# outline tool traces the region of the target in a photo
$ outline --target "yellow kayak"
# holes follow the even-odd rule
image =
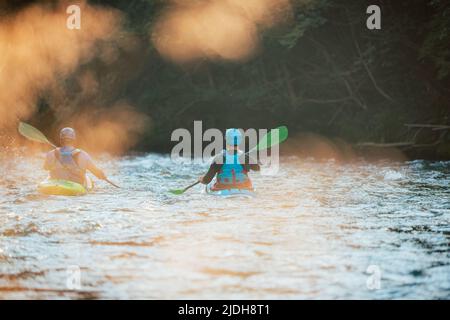
[[[91,180],[87,177],[86,179],[87,187],[77,183],[71,181],[63,180],[48,179],[42,182],[38,186],[38,192],[42,194],[49,195],[72,196],[82,196],[93,190],[93,184]]]

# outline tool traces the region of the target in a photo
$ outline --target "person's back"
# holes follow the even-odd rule
[[[241,134],[238,129],[228,129],[226,135],[227,145],[227,149],[215,157],[206,175],[200,178],[200,182],[204,184],[209,184],[215,176],[216,181],[211,190],[237,189],[243,189],[252,190],[253,188],[252,183],[248,175],[249,170],[258,171],[261,169],[256,162],[237,148],[242,139]]]
[[[45,170],[49,171],[51,179],[57,179],[66,180],[78,183],[82,185],[86,185],[86,171],[89,170],[100,179],[105,179],[106,177],[102,170],[101,170],[95,166],[89,154],[84,151],[75,148],[74,145],[76,139],[76,135],[74,130],[70,128],[65,128],[61,130],[60,137],[62,147],[51,151],[47,155],[44,167]]]
[[[85,183],[85,177],[86,169],[79,165],[79,158],[81,151],[72,147],[61,147],[49,152],[47,155],[46,162],[44,168],[49,171],[50,177],[52,179],[57,179],[66,180],[78,183],[84,185]]]

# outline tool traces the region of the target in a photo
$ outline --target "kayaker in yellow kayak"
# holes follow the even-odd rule
[[[252,183],[248,175],[248,171],[260,171],[260,166],[256,161],[239,149],[242,139],[242,135],[239,130],[234,128],[226,130],[226,149],[220,154],[215,157],[206,175],[199,178],[200,182],[207,185],[216,177],[216,183],[211,187],[211,191],[228,190],[232,189],[253,190]]]
[[[53,150],[48,153],[44,165],[44,169],[50,172],[50,178],[57,180],[65,180],[74,182],[86,186],[86,171],[88,170],[98,178],[104,180],[107,178],[103,171],[96,166],[87,152],[75,148],[76,138],[76,133],[74,129],[70,128],[65,128],[60,131],[60,141],[61,147]]]

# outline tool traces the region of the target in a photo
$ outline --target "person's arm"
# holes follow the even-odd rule
[[[104,172],[99,168],[95,165],[91,158],[88,154],[84,153],[83,155],[85,159],[86,163],[86,169],[96,176],[99,179],[103,180],[107,179],[107,178]]]
[[[103,180],[107,179],[107,177],[104,172],[93,163],[91,163],[88,167],[87,169],[99,179]]]
[[[50,153],[47,153],[43,168],[44,170],[49,171],[52,169],[53,165],[53,152],[48,152]]]
[[[214,160],[212,164],[211,164],[209,169],[205,176],[200,177],[199,180],[202,184],[209,184],[213,179],[217,173],[218,172],[220,171],[221,167],[222,166],[215,161]]]

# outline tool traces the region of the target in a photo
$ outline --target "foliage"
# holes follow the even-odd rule
[[[294,18],[286,24],[264,31],[262,50],[255,56],[243,62],[199,61],[190,65],[177,65],[164,59],[154,49],[149,36],[156,20],[160,16],[168,2],[160,0],[91,0],[90,2],[114,7],[124,12],[127,19],[127,31],[138,36],[143,46],[130,55],[123,54],[118,62],[97,73],[117,80],[116,87],[110,87],[102,80],[101,94],[104,104],[123,98],[153,119],[153,126],[143,135],[139,149],[165,151],[170,149],[170,132],[179,127],[191,128],[194,120],[203,120],[204,126],[224,129],[229,126],[267,128],[285,124],[293,131],[310,131],[333,137],[339,137],[351,142],[366,141],[400,141],[405,133],[404,122],[445,123],[448,118],[450,99],[449,83],[450,63],[450,6],[447,0],[413,0],[379,1],[382,11],[382,30],[370,30],[366,29],[366,8],[374,1],[348,0],[318,0],[295,6]],[[99,62],[92,62],[87,68],[99,69]]]

